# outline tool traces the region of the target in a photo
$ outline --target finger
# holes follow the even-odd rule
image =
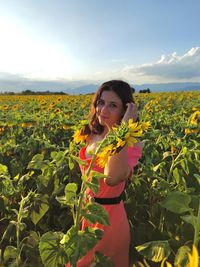
[[[127,105],[126,103],[127,109],[132,110],[138,107],[133,103],[127,103]]]
[[[137,106],[133,103],[131,103],[130,106],[130,111],[133,115],[133,113],[137,113]]]
[[[130,111],[131,107],[131,103],[127,103],[126,105],[128,110],[129,109]]]
[[[131,105],[133,109],[137,109],[137,105],[135,103],[131,103]]]

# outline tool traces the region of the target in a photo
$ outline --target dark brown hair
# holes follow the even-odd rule
[[[132,90],[129,84],[123,81],[119,80],[112,80],[104,83],[100,86],[93,98],[92,104],[91,106],[89,123],[90,124],[85,127],[84,134],[89,134],[91,133],[100,134],[104,131],[104,126],[100,125],[100,124],[96,115],[96,109],[97,103],[101,96],[104,91],[112,91],[116,93],[117,95],[121,100],[123,104],[124,111],[127,109],[126,104],[131,102],[135,103],[134,102],[132,94]]]

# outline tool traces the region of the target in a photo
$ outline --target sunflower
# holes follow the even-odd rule
[[[55,113],[60,113],[61,112],[60,108],[57,108],[55,111]]]
[[[142,136],[144,131],[145,131],[150,127],[150,123],[148,122],[141,124],[140,124],[137,122],[133,122],[133,120],[131,119],[129,119],[127,129],[127,131],[125,135],[125,141],[127,142],[128,146],[134,146],[135,143],[137,143],[137,141],[136,137],[140,137]]]
[[[184,266],[189,267],[198,267],[199,265],[199,258],[198,251],[195,245],[193,245],[192,249],[192,253],[190,253],[192,254],[188,253],[188,257],[189,263],[188,261],[187,265]],[[162,267],[164,262],[165,262],[166,266],[167,267],[172,267],[172,265],[168,262],[164,260],[166,260],[165,258],[161,264]]]
[[[199,131],[199,129],[194,129],[186,128],[185,130],[185,134],[198,133]]]
[[[57,97],[57,102],[59,102],[63,99],[60,97],[58,99]]]
[[[129,132],[125,135],[125,139],[129,147],[130,145],[130,147],[134,146],[135,143],[137,143],[137,139],[130,134],[130,132]]]
[[[98,154],[97,152],[97,156],[98,158],[97,163],[100,167],[104,167],[105,165],[108,161],[109,157],[120,151],[125,145],[126,144],[129,146],[135,146],[133,145],[139,141],[135,138],[137,137],[141,137],[142,136],[144,131],[145,131],[150,127],[150,123],[149,122],[141,124],[140,125],[137,121],[135,124],[131,118],[127,123],[123,122],[118,126],[113,127],[109,132],[102,144],[100,144],[100,149]]]
[[[142,130],[145,131],[147,131],[150,127],[151,129],[151,123],[149,122],[143,122],[142,125]]]
[[[5,128],[0,126],[0,134],[4,132],[5,130]]]
[[[117,137],[117,138],[116,142],[117,140],[116,148],[123,147],[126,143],[126,141],[121,139],[122,138]]]
[[[187,267],[198,267],[199,265],[198,266],[199,260],[198,251],[195,245],[193,245],[192,250],[192,254],[189,253],[188,256],[189,260],[189,264],[188,262]]]
[[[83,141],[83,144],[86,140],[88,136],[87,134],[83,134],[85,127],[84,125],[83,127],[79,129],[74,133],[73,138],[74,142],[77,143],[82,143]]]
[[[190,124],[195,125],[197,126],[198,124],[198,120],[200,117],[200,111],[197,111],[193,113],[191,119],[190,120]]]
[[[107,147],[105,147],[103,151],[97,154],[97,164],[101,167],[103,168],[108,161],[109,157],[113,155],[115,153],[116,149],[113,144],[108,145]]]

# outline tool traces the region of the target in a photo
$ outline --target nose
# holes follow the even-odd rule
[[[108,106],[105,104],[106,105],[102,106],[101,111],[101,113],[105,114],[108,113]]]

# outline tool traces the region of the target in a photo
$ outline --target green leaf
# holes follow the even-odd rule
[[[195,230],[198,221],[197,217],[193,215],[185,215],[180,217],[186,222],[192,225],[194,228]]]
[[[95,262],[95,267],[115,267],[114,263],[112,262],[110,258],[104,255],[97,251],[96,251],[94,256]]]
[[[63,233],[59,232],[46,232],[41,238],[39,244],[39,250],[42,261],[45,267],[63,267],[68,262],[68,258],[66,252],[64,248],[60,243],[60,242],[63,237]]]
[[[95,177],[92,177],[90,181],[84,183],[93,191],[91,192],[94,192],[96,194],[98,194],[100,185],[99,184],[99,179],[94,176]]]
[[[148,259],[154,262],[161,262],[164,258],[168,258],[169,254],[170,256],[171,250],[169,244],[167,240],[159,240],[161,241],[156,241],[148,242],[136,247],[136,249],[137,251]]]
[[[85,182],[86,185],[90,188],[93,193],[98,194],[99,190],[99,183],[97,179],[96,181],[95,177],[91,182]]]
[[[0,195],[0,209],[2,213],[3,214],[5,210],[6,204],[4,202],[5,197],[4,200]]]
[[[73,183],[68,183],[65,188],[65,193],[66,203],[69,205],[73,205],[75,204],[75,200],[77,196],[76,193],[78,189],[78,188],[77,184]]]
[[[68,159],[69,169],[72,170],[73,170],[75,165],[74,164],[70,156]]]
[[[162,170],[163,166],[165,166],[165,162],[162,162],[157,165],[153,167],[153,171],[155,172],[159,171],[157,170],[161,168]]]
[[[89,250],[93,248],[102,237],[103,235],[103,231],[99,229],[94,229],[90,227],[88,227],[83,231],[79,231],[78,234],[78,239],[80,254],[79,258],[80,257],[84,256]]]
[[[78,231],[77,230],[75,226],[73,225],[67,232],[63,237],[60,243],[64,245],[65,249],[66,252],[68,257],[68,261],[73,265],[78,261],[79,257],[81,257],[81,251],[79,245]]]
[[[81,177],[82,181],[85,181],[83,182],[87,181],[87,177],[88,179],[87,175],[82,175]]]
[[[178,168],[175,168],[173,171],[173,177],[174,177],[177,184],[179,184],[180,180],[180,174]]]
[[[184,155],[185,154],[188,152],[188,148],[187,147],[183,147],[182,151]]]
[[[198,174],[194,174],[194,175],[197,180],[200,186],[200,175]]]
[[[181,246],[178,250],[175,256],[174,265],[177,266],[186,266],[186,265],[188,262],[188,253],[191,253],[191,249],[187,246]]]
[[[29,163],[27,169],[41,169],[48,164],[45,163],[47,162],[43,162],[44,156],[43,154],[38,154],[36,155],[35,155]]]
[[[77,239],[78,233],[76,228],[74,225],[72,226],[71,227],[63,237],[61,241],[60,242],[63,246],[65,243],[65,247],[68,248],[68,247],[72,249],[71,246],[71,244],[72,243]],[[70,242],[72,242],[70,244],[69,242],[69,240],[71,240]]]
[[[160,190],[162,191],[163,190],[168,190],[170,187],[170,183],[168,183],[165,179],[159,178],[159,185],[158,185]]]
[[[163,153],[163,156],[162,160],[163,160],[168,157],[171,156],[171,152],[169,151],[167,151]]]
[[[50,172],[47,171],[49,170],[43,172],[44,174],[38,175],[38,178],[37,176],[39,183],[40,181],[40,185],[42,185],[46,187],[48,186],[50,179]]]
[[[8,169],[6,165],[0,164],[0,174],[3,175],[7,175],[8,173]]]
[[[53,160],[53,162],[56,162],[56,166],[59,166],[64,159],[65,159],[66,155],[66,153],[67,151],[62,152],[64,151],[60,151],[58,152],[55,151],[51,152],[51,157]]]
[[[183,169],[188,176],[190,172],[189,168],[188,161],[186,158],[182,160],[181,159],[180,163]]]
[[[82,239],[81,242],[82,244],[80,245],[84,247],[85,243],[87,244],[87,252],[88,251],[94,247],[97,243],[103,236],[104,231],[100,229],[95,229],[91,227],[87,227],[84,231],[79,231],[79,238],[81,235]],[[86,252],[86,251],[84,252],[85,254]]]
[[[72,158],[81,165],[85,166],[86,165],[86,161],[80,159],[80,158],[73,155],[70,155],[71,159]]]
[[[108,178],[108,176],[100,172],[95,171],[91,171],[90,175],[93,179],[93,177],[100,179],[101,178]]]
[[[83,175],[82,178],[82,180],[84,180],[86,185],[96,194],[98,194],[100,185],[99,184],[99,179],[105,178],[109,177],[108,176],[96,171],[91,171],[90,175],[90,179],[87,179],[87,176]]]
[[[103,235],[103,231],[99,229],[94,229],[90,227],[88,227],[83,231],[81,230],[77,232],[75,226],[72,226],[68,231],[61,241],[61,245],[62,243],[65,247],[65,250],[67,253],[69,260],[71,264],[74,264],[82,257],[91,249],[93,248],[102,237]]]
[[[14,259],[17,258],[17,257],[19,253],[19,252],[16,247],[12,246],[7,246],[4,252],[4,256],[3,257],[5,261],[6,262],[10,260],[10,259]]]
[[[187,194],[182,192],[174,191],[175,192],[170,192],[165,199],[165,200],[160,203],[162,207],[163,207],[172,212],[179,214],[192,210],[193,209],[189,208],[189,204],[191,201],[191,197]]]
[[[48,195],[45,195],[41,197],[41,202],[39,206],[40,207],[36,209],[38,210],[33,210],[30,215],[31,220],[36,226],[37,224],[43,217],[49,209],[48,199]]]
[[[17,225],[19,225],[19,229],[21,233],[26,227],[26,224],[25,223],[21,223]]]
[[[94,224],[98,222],[99,223],[107,226],[111,225],[109,223],[109,218],[107,213],[103,207],[102,205],[95,203],[88,203],[85,208],[81,212],[82,216],[90,223]]]

